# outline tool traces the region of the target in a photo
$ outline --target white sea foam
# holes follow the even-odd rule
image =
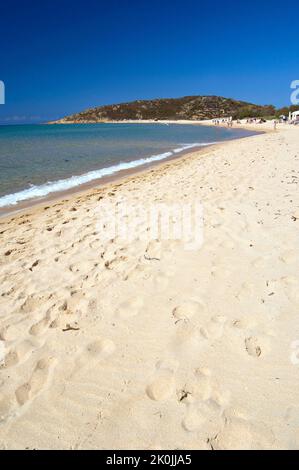
[[[26,189],[15,193],[6,195],[0,198],[0,208],[16,204],[29,199],[44,197],[51,193],[68,190],[78,186],[119,172],[125,170],[130,169],[168,158],[176,154],[195,147],[200,147],[210,145],[216,142],[212,142],[210,143],[204,143],[182,144],[180,147],[164,153],[128,162],[121,162],[115,165],[89,172],[79,176],[73,176],[68,178],[46,183],[38,186],[32,185]]]
[[[173,150],[173,153],[179,153],[185,150],[187,150],[195,147],[199,147],[211,145],[215,143],[216,142],[210,142],[206,143],[201,143],[185,144],[182,146]]]

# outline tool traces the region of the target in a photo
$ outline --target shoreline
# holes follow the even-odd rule
[[[128,181],[134,177],[152,171],[150,170],[167,164],[173,161],[190,156],[194,153],[203,152],[205,149],[218,144],[213,144],[208,146],[197,149],[196,151],[192,150],[187,150],[182,152],[177,155],[173,155],[162,160],[163,161],[154,162],[130,169],[120,171],[113,175],[93,180],[88,183],[84,183],[68,190],[55,192],[41,198],[37,198],[25,201],[14,206],[6,206],[4,209],[0,208],[0,220],[11,217],[18,213],[22,213],[36,207],[42,207],[45,205],[52,205],[57,202],[62,200],[74,198],[84,195],[94,190],[103,189],[112,187],[120,182]],[[15,207],[15,210],[13,210],[8,213],[4,212],[5,208]]]
[[[4,218],[11,217],[18,213],[22,213],[40,205],[47,205],[59,200],[74,196],[79,193],[87,191],[91,189],[97,189],[117,182],[140,173],[149,171],[157,166],[185,157],[194,153],[201,152],[208,148],[218,146],[236,140],[250,138],[268,131],[266,130],[239,127],[240,130],[249,130],[255,133],[253,135],[247,136],[236,137],[230,140],[217,142],[207,145],[203,144],[202,146],[194,147],[190,149],[183,150],[177,154],[173,153],[168,157],[129,169],[117,171],[115,174],[98,178],[90,181],[90,182],[81,184],[69,189],[61,191],[57,191],[44,196],[25,200],[14,205],[10,205],[0,208],[0,221]],[[177,122],[171,121],[167,121],[167,123],[174,124],[182,124],[187,125],[193,123],[190,121],[183,121]],[[201,122],[196,122],[197,125],[206,125],[212,128],[212,124],[201,124]],[[157,122],[143,121],[144,124],[153,123],[159,124],[162,122]]]
[[[71,121],[55,123],[50,122],[41,124],[42,125],[54,125],[52,126],[61,125],[79,125],[92,124],[96,125],[107,124],[145,124],[174,125],[196,125],[216,127],[213,119],[197,120],[172,120],[168,119],[162,120],[155,120],[151,119],[145,120],[140,119],[138,120],[106,120],[95,122],[91,121],[81,122],[75,121]],[[241,129],[252,129],[253,127],[257,129],[263,127],[269,131],[273,126],[273,121],[266,121],[266,123],[247,123],[246,119],[242,119],[238,124],[236,120],[233,121],[234,128]],[[220,122],[217,127],[227,127],[227,123]]]

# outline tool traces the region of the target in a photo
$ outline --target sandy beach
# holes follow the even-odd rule
[[[216,145],[165,163],[116,182],[34,207],[10,217],[0,219],[0,449],[299,449],[299,268],[298,245],[299,203],[299,128],[279,124],[277,131]],[[201,204],[203,208],[203,244],[198,249],[188,250],[182,240],[146,239],[125,240],[118,236],[103,241],[98,227],[102,207],[116,207],[120,202],[149,209],[156,204]],[[258,130],[273,131],[273,124],[257,125]],[[148,226],[140,223],[137,234],[148,232]]]

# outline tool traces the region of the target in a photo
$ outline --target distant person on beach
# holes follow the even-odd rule
[[[278,121],[274,120],[274,130],[278,129],[277,128],[277,122]]]

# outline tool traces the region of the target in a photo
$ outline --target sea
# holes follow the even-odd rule
[[[255,133],[239,129],[208,126],[169,124],[159,124],[100,123],[94,124],[47,125],[24,125],[0,126],[0,208],[13,207],[19,203],[47,197],[52,194],[72,189],[94,181],[100,184],[102,178],[116,176],[120,172],[146,168],[154,163],[178,156],[182,153],[232,139],[246,137]]]

